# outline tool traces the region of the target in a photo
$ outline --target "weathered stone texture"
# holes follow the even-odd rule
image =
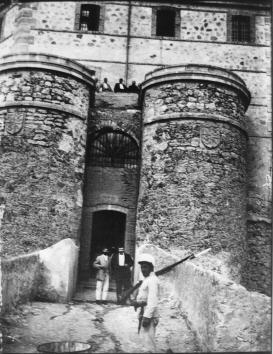
[[[126,214],[125,241],[125,249],[134,256],[135,249],[135,237],[136,209],[138,192],[139,172],[139,166],[127,168],[108,167],[92,166],[87,164],[85,178],[83,221],[81,240],[81,249],[80,264],[81,270],[88,270],[90,262],[89,258],[92,230],[92,216],[95,211],[102,210],[115,210]],[[126,132],[139,142],[141,133],[141,116],[138,107],[138,95],[134,94],[118,94],[105,92],[96,95],[96,103],[89,121],[89,127],[88,131],[91,139],[93,133],[104,127],[109,127]],[[88,150],[89,139],[86,146]]]
[[[41,101],[41,102],[59,105],[63,107],[75,109],[81,114],[86,114],[89,106],[89,90],[87,86],[69,77],[61,77],[45,70],[42,73],[38,71],[31,71],[15,70],[17,71],[1,75],[0,84],[0,103],[14,101],[24,101],[33,102]]]
[[[245,226],[244,228],[246,198],[245,193],[245,136],[236,129],[221,123],[204,123],[200,121],[188,121],[170,122],[153,125],[145,128],[143,143],[143,162],[141,175],[142,187],[140,191],[138,223],[139,227],[138,237],[143,240],[148,240],[164,248],[168,248],[172,245],[184,248],[199,249],[206,247],[213,247],[214,251],[227,250],[233,250],[237,256],[244,257],[245,248],[244,244]],[[199,132],[204,128],[216,130],[221,138],[220,145],[213,149],[207,149],[202,143]]]
[[[87,117],[90,103],[91,89],[82,81],[74,79],[72,75],[46,70],[20,70],[4,72],[0,76],[0,122],[1,144],[1,161],[0,181],[1,205],[5,206],[1,229],[3,245],[3,255],[24,253],[39,248],[44,248],[64,238],[70,237],[77,240],[80,223],[82,200],[82,184],[84,171]]]
[[[248,229],[247,246],[247,259],[246,266],[247,272],[245,272],[246,275],[243,282],[247,287],[249,289],[256,291],[261,291],[271,297],[272,291],[272,277],[269,276],[272,270],[272,224],[265,221],[253,221],[249,220],[247,224]]]
[[[97,60],[106,60],[110,62],[115,61],[119,61],[124,62],[126,45],[126,37],[119,37],[95,34],[83,34],[76,32],[51,32],[40,30],[39,31],[33,30],[33,34],[35,38],[34,43],[29,46],[30,51],[35,51],[43,53],[48,53],[53,52],[71,59],[84,60],[90,60],[91,57],[94,62],[95,60],[95,65],[98,65]]]
[[[127,5],[117,4],[111,3],[113,4],[107,4],[105,7],[105,15],[104,32],[106,33],[123,35],[127,34],[128,11],[128,7]]]
[[[150,7],[132,6],[131,25],[131,31],[132,35],[137,36],[151,36],[151,31],[152,27],[151,22],[152,24],[152,8]]]
[[[7,39],[3,39],[2,42],[0,39],[0,50],[1,56],[4,55],[9,54],[14,42],[13,37],[7,37]]]
[[[188,263],[178,266],[174,273],[175,292],[180,301],[182,311],[187,317],[189,324],[196,332],[202,349],[206,352],[214,351],[219,352],[232,352],[269,351],[271,347],[271,299],[263,294],[248,291],[243,287],[228,280],[212,272],[207,271],[188,262]]]
[[[144,122],[150,122],[154,119],[158,119],[158,116],[163,117],[173,113],[189,112],[194,113],[206,112],[206,114],[220,114],[223,116],[244,124],[245,119],[244,114],[244,106],[241,100],[234,91],[225,87],[216,87],[215,84],[207,83],[189,83],[173,82],[175,83],[161,85],[160,87],[154,88],[148,91],[145,95],[144,118]]]
[[[77,269],[78,253],[78,248],[73,240],[69,239],[65,239],[51,247],[25,255],[6,259],[1,261],[2,273],[2,292],[3,302],[2,313],[9,312],[17,306],[24,303],[37,299],[44,301],[51,301],[60,302],[70,300],[76,285],[75,282]]]
[[[270,48],[251,46],[236,45],[224,43],[198,43],[198,45],[191,41],[179,41],[165,40],[161,42],[157,39],[137,38],[132,38],[131,41],[130,60],[134,62],[139,62],[143,64],[166,65],[179,65],[189,63],[209,64],[233,70],[240,69],[259,70],[266,65],[266,52],[271,50]],[[201,52],[203,56],[199,56]]]
[[[197,249],[212,247],[215,253],[223,250],[232,252],[232,259],[237,268],[233,276],[240,280],[241,266],[245,262],[246,213],[246,134],[233,124],[244,125],[244,112],[247,104],[235,90],[215,83],[202,83],[190,82],[186,79],[177,82],[152,84],[147,77],[143,101],[143,132],[142,165],[140,181],[140,193],[138,207],[138,225],[137,238],[141,241],[148,241],[165,248],[175,247]],[[157,80],[163,74],[159,71],[150,74]],[[224,119],[229,119],[228,124]]]
[[[24,256],[19,257],[1,261],[1,271],[2,301],[3,299],[1,313],[4,313],[13,310],[16,306],[34,299],[37,290],[38,284],[38,280],[41,268],[39,262],[39,257],[37,253],[35,253],[24,257]]]
[[[9,250],[13,255],[44,247],[67,237],[77,238],[81,209],[81,191],[84,166],[84,148],[86,131],[84,122],[57,112],[53,113],[46,110],[36,110],[20,109],[19,112],[15,109],[8,113],[15,115],[25,115],[25,123],[20,135],[12,136],[6,133],[2,136],[1,145],[2,152],[1,157],[1,195],[6,208],[2,224],[3,256]],[[7,117],[4,122],[7,124]]]
[[[271,29],[271,20],[269,16],[255,16],[255,26],[256,30],[255,34],[256,34],[255,42],[258,44],[263,44],[270,45]]]
[[[17,17],[18,13],[18,5],[13,5],[6,13],[4,17],[3,32],[2,30],[1,38],[5,38],[11,35],[14,31],[16,27],[15,18]],[[2,52],[1,53],[2,55]]]
[[[191,11],[181,10],[181,39],[188,40],[196,40],[219,41],[227,41],[227,35],[226,30],[227,26],[226,23],[227,17],[226,13]]]
[[[268,296],[255,292],[248,291],[242,286],[235,283],[222,274],[218,274],[208,268],[204,262],[212,259],[210,253],[176,266],[173,270],[159,278],[161,289],[161,297],[172,302],[172,308],[179,307],[183,316],[186,320],[189,328],[195,333],[201,352],[246,352],[269,351],[271,347],[271,300]],[[144,253],[152,254],[155,258],[156,265],[155,269],[158,270],[185,257],[189,252],[187,251],[177,259],[173,253],[167,252],[152,244],[144,244],[137,248],[136,261],[139,254]],[[201,261],[202,266],[198,266]]]
[[[36,28],[42,29],[59,30],[73,30],[74,28],[75,16],[76,2],[69,2],[65,1],[57,2],[49,2],[43,1],[41,2],[37,2],[31,3],[31,8],[35,14],[36,24]]]

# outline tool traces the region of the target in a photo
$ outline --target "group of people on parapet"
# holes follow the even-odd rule
[[[115,84],[114,88],[114,92],[116,93],[120,92],[129,93],[136,93],[138,94],[140,90],[139,86],[136,83],[136,81],[132,81],[132,83],[128,88],[124,83],[122,78]],[[111,85],[109,83],[107,78],[105,78],[104,77],[103,82],[100,83],[98,78],[95,78],[96,87],[96,91],[99,92],[107,92],[105,91],[113,92]]]

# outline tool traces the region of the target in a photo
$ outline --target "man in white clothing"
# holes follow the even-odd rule
[[[158,307],[159,289],[159,282],[157,277],[154,272],[155,261],[152,255],[146,254],[141,254],[138,261],[140,265],[142,273],[144,277],[143,281],[139,289],[138,294],[136,300],[132,303],[135,308],[140,307],[139,317],[139,321],[140,327],[139,326],[140,333],[142,337],[149,352],[156,352],[155,335],[156,327],[158,323],[159,319]]]
[[[105,304],[107,303],[107,297],[109,286],[109,265],[110,267],[109,253],[107,248],[102,249],[102,254],[97,257],[93,264],[94,268],[98,269],[97,270],[96,278],[97,282],[96,283],[96,303],[100,303]]]

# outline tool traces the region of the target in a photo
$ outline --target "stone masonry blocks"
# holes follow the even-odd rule
[[[57,57],[29,54],[17,56],[8,56],[2,60],[5,71],[0,72],[0,119],[1,155],[0,190],[1,202],[5,207],[2,223],[3,254],[6,255],[6,248],[12,250],[12,255],[28,252],[38,248],[45,248],[65,238],[77,239],[80,225],[82,202],[82,188],[85,158],[85,149],[87,128],[87,118],[93,94],[91,75],[80,65]]]
[[[140,193],[138,209],[138,221],[137,240],[148,241],[167,249],[172,247],[187,248],[194,250],[210,247],[216,252],[223,250],[231,252],[237,268],[234,272],[234,279],[240,280],[241,269],[245,259],[246,215],[246,136],[244,129],[244,113],[249,101],[246,89],[229,85],[230,75],[210,67],[209,72],[200,80],[199,74],[205,73],[204,67],[188,66],[157,70],[146,76],[146,80],[143,84],[143,116],[144,124],[143,131],[142,166],[140,182]],[[242,84],[234,75],[233,79]],[[227,80],[224,86],[222,79]],[[219,80],[214,79],[218,75]]]

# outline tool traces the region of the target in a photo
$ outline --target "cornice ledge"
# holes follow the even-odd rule
[[[21,69],[36,69],[47,70],[51,71],[58,72],[68,75],[85,82],[88,86],[95,87],[93,76],[94,78],[95,71],[90,69],[83,65],[73,60],[59,56],[41,53],[15,53],[13,54],[6,55],[0,58],[0,73],[6,71],[11,71]]]

